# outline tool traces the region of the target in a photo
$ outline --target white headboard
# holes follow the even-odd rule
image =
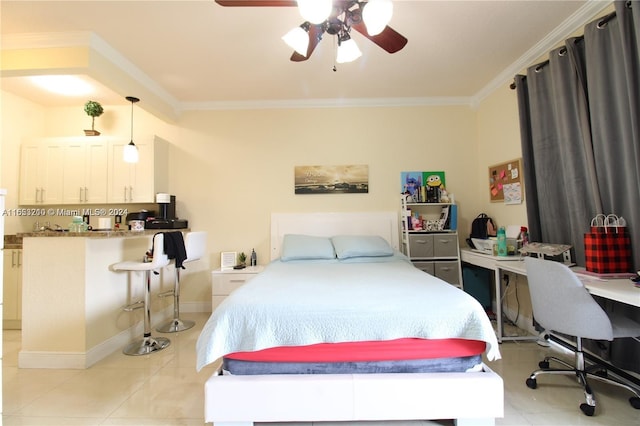
[[[346,213],[271,213],[271,260],[280,257],[282,240],[285,234],[300,234],[316,236],[357,235],[377,235],[386,239],[395,250],[399,250],[399,243],[398,212],[350,212]]]

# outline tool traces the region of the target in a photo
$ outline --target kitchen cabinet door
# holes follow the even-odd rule
[[[71,142],[64,147],[63,164],[63,203],[68,204],[97,203],[105,203],[107,199],[107,143],[82,140],[77,142]]]
[[[18,249],[5,249],[3,252],[3,266],[4,270],[3,277],[4,284],[3,293],[3,328],[8,329],[20,329],[22,314],[22,250]]]
[[[52,144],[34,143],[30,143],[22,145],[21,156],[20,178],[19,193],[19,204],[24,205],[51,204],[61,204],[63,200],[63,145],[56,143]]]

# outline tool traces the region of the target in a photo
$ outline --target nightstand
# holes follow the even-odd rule
[[[264,266],[259,265],[255,266],[250,266],[243,269],[219,269],[212,271],[212,310],[215,310],[220,304],[230,293],[244,284],[263,270]]]

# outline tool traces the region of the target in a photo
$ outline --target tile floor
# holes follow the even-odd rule
[[[203,425],[203,384],[213,371],[213,367],[208,367],[198,373],[195,369],[195,342],[208,314],[182,314],[186,318],[197,320],[194,329],[171,335],[171,347],[152,355],[139,357],[124,356],[119,350],[87,370],[17,369],[17,358],[21,342],[19,331],[5,330],[3,376],[4,414],[2,418],[5,426],[20,425]],[[595,417],[585,417],[578,408],[584,395],[569,377],[546,377],[538,380],[538,389],[532,390],[526,387],[525,380],[541,358],[551,350],[530,342],[506,342],[501,345],[502,360],[489,363],[490,367],[503,377],[505,386],[505,417],[496,421],[497,425],[640,425],[640,410],[634,410],[627,401],[630,395],[617,388],[594,382],[593,387],[599,403]],[[394,422],[394,426],[432,424],[432,422]],[[449,425],[451,421],[433,422],[433,424]]]

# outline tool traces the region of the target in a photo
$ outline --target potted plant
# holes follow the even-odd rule
[[[89,100],[84,104],[84,110],[86,114],[92,117],[92,123],[91,130],[84,130],[86,136],[96,136],[101,133],[94,129],[95,118],[100,116],[104,112],[103,108],[100,103],[95,101]]]
[[[238,266],[246,266],[246,254],[243,252],[241,252],[238,257]]]

